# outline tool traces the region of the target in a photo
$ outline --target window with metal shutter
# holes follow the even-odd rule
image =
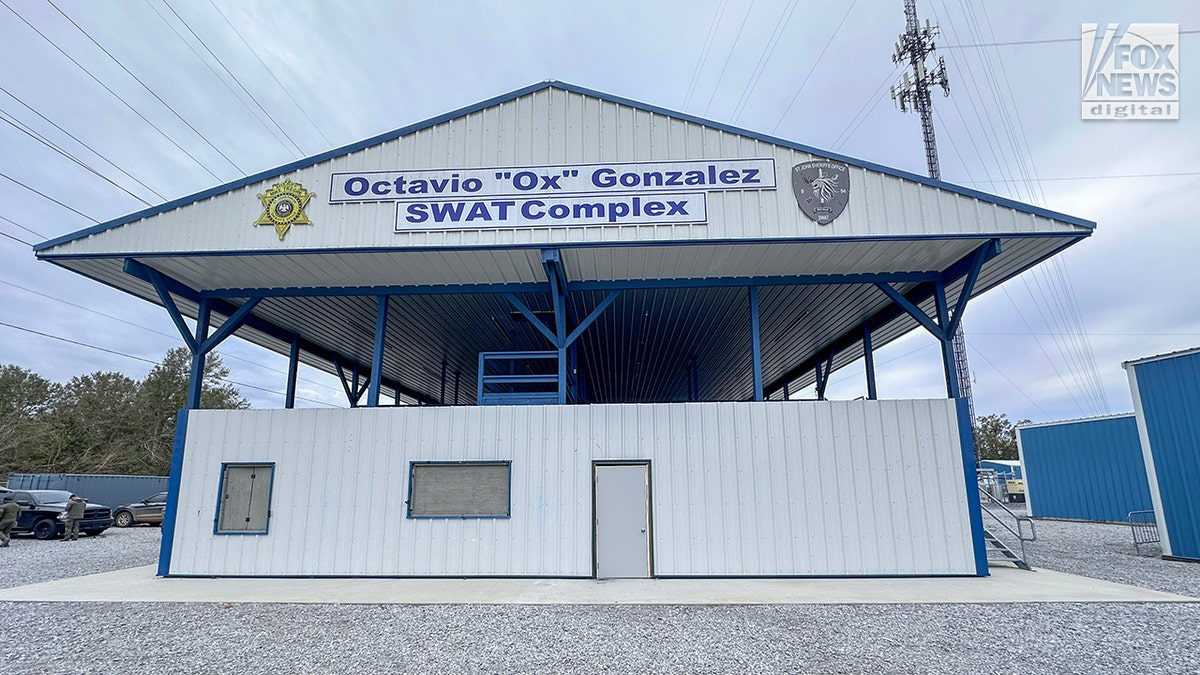
[[[220,534],[267,534],[270,515],[270,502],[274,464],[239,464],[222,464],[221,486],[215,533]]]
[[[505,518],[510,516],[510,462],[430,463],[412,463],[408,509],[409,517]]]

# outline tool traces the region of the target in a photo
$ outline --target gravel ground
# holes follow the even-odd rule
[[[898,672],[976,673],[983,672],[1200,672],[1200,603],[1172,604],[1151,603],[963,605],[598,606],[155,604],[131,603],[0,603],[8,638],[0,648],[5,673],[145,673],[569,672],[820,673]],[[1200,565],[1134,556],[1127,529],[1120,526],[1038,521],[1039,542],[1032,548],[1033,565],[1172,592],[1200,596]],[[155,562],[160,535],[158,528],[132,528],[74,542],[42,542],[20,537],[10,549],[0,549],[0,586],[8,587]]]

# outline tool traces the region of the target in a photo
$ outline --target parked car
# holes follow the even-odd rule
[[[162,525],[167,496],[167,492],[163,491],[155,494],[139,502],[118,506],[113,511],[114,525],[118,527],[127,527],[139,523],[154,525]]]
[[[18,520],[12,531],[16,533],[32,533],[35,538],[42,540],[54,538],[62,535],[65,530],[65,524],[59,516],[66,511],[68,500],[72,492],[63,490],[18,490],[0,489],[0,499],[5,495],[12,495],[16,503],[22,507]],[[80,532],[92,536],[100,534],[111,526],[113,522],[110,509],[102,504],[88,503],[83,518],[80,522]]]

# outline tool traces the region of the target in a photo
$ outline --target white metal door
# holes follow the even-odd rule
[[[649,465],[645,463],[632,464],[594,464],[595,508],[595,574],[597,578],[649,578],[651,573],[650,540]]]

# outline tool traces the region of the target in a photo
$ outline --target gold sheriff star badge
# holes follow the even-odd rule
[[[292,224],[313,225],[304,212],[304,208],[315,193],[306,190],[299,183],[294,183],[288,178],[284,182],[275,184],[263,194],[257,195],[264,207],[264,211],[254,225],[273,225],[281,242]]]

